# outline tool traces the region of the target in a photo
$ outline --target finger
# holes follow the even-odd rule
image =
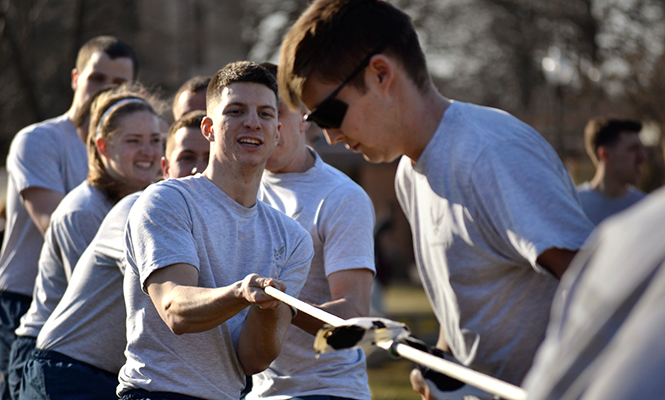
[[[423,377],[421,371],[414,367],[410,374],[410,380],[412,385],[412,389],[416,392],[420,394],[424,397],[426,394],[426,389],[427,387]]]

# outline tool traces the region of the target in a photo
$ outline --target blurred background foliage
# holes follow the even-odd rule
[[[651,128],[646,137],[654,165],[648,169],[643,186],[648,192],[663,182],[660,132],[664,121],[665,107],[660,95],[665,87],[665,74],[662,67],[665,35],[665,0],[390,0],[411,16],[418,30],[435,83],[446,97],[502,108],[531,124],[548,139],[562,156],[575,180],[586,178],[590,167],[583,156],[581,133],[587,118],[603,114],[640,118]],[[167,97],[192,75],[212,74],[228,62],[243,59],[276,62],[282,36],[309,2],[305,0],[113,0],[0,0],[0,159],[4,160],[11,139],[19,129],[33,122],[61,114],[68,108],[71,99],[70,72],[80,45],[90,38],[102,34],[112,34],[124,39],[137,49],[142,63],[140,79]]]

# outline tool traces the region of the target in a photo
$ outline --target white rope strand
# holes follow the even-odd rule
[[[409,360],[425,366],[470,385],[507,400],[526,400],[527,392],[519,387],[461,365],[449,361],[414,348],[406,344],[389,341],[375,344],[386,350],[395,352],[402,357]],[[269,286],[264,289],[267,294],[281,301],[334,327],[342,326],[346,324],[345,320],[293,297],[273,287]]]

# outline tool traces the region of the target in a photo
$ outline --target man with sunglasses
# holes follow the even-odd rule
[[[299,298],[324,310],[345,319],[368,316],[373,278],[375,272],[373,242],[374,212],[372,202],[362,188],[341,172],[323,162],[316,152],[306,144],[305,134],[310,124],[303,120],[305,107],[292,111],[280,100],[279,110],[280,140],[266,164],[258,198],[297,220],[311,235],[314,246],[314,256],[308,276]],[[324,323],[304,313],[298,313],[289,328],[281,354],[267,370],[253,376],[253,390],[247,395],[246,400],[267,399],[330,399],[371,399],[363,349],[357,349],[316,356],[313,348],[314,336]],[[277,66],[264,62],[263,66],[276,76]]]
[[[517,385],[530,367],[535,351],[545,335],[551,302],[560,277],[593,228],[583,212],[569,176],[554,150],[534,129],[502,111],[446,99],[433,87],[416,33],[408,16],[387,2],[376,0],[317,0],[299,18],[283,40],[278,83],[282,95],[292,108],[305,104],[311,111],[306,120],[320,124],[331,144],[342,142],[372,162],[391,162],[402,155],[395,180],[398,198],[412,228],[416,258],[421,279],[441,327],[437,347],[452,354],[459,362]],[[426,396],[432,395],[417,371],[411,374],[414,388]]]

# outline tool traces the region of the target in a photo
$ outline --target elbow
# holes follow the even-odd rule
[[[262,359],[253,360],[251,361],[242,363],[243,369],[246,375],[250,376],[264,371],[271,365],[272,361],[278,357],[276,355],[268,360],[266,357],[262,357]]]
[[[265,371],[279,355],[281,350],[281,346],[278,346],[268,349],[264,347],[259,349],[258,348],[251,352],[247,352],[239,351],[238,354],[241,364],[246,375],[251,375]]]
[[[164,304],[164,310],[161,316],[163,320],[172,332],[177,335],[181,335],[190,331],[186,320],[173,310],[171,303]]]
[[[189,332],[187,324],[185,324],[183,320],[178,318],[168,317],[163,320],[169,328],[173,333],[177,335],[181,335]]]

